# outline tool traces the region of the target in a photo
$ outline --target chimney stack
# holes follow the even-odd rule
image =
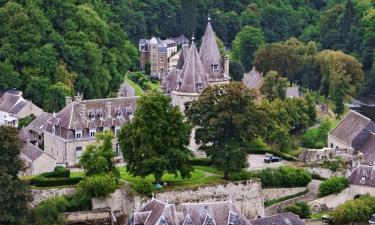
[[[74,96],[74,101],[79,102],[81,102],[83,99],[83,94],[82,94],[78,92],[76,96]]]
[[[73,98],[69,96],[66,96],[65,99],[65,104],[66,106],[70,104],[71,102],[72,104]]]
[[[224,77],[230,78],[229,69],[229,57],[226,55],[224,58]]]

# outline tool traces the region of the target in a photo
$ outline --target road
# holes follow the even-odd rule
[[[276,162],[270,163],[264,163],[264,155],[249,154],[247,158],[249,163],[249,167],[246,169],[250,171],[258,170],[262,170],[266,168],[276,168],[281,166],[290,165],[291,163],[287,161]]]

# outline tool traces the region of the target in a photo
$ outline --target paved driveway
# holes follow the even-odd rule
[[[247,157],[249,164],[249,168],[248,166],[247,170],[261,170],[267,168],[275,168],[286,165],[290,164],[289,162],[285,161],[269,163],[264,163],[264,159],[265,155],[259,155],[251,154]]]

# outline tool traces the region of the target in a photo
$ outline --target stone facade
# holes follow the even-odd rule
[[[65,195],[72,195],[76,193],[76,191],[74,187],[68,187],[64,188],[57,188],[39,189],[31,189],[31,193],[33,197],[33,201],[32,203],[34,206],[38,204],[44,200],[48,198],[60,196]]]
[[[271,188],[263,189],[262,191],[262,195],[264,199],[264,201],[276,199],[279,199],[288,196],[300,193],[305,191],[306,189],[306,187],[298,187],[294,188]]]

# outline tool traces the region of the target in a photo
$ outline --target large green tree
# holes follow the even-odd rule
[[[240,82],[233,82],[229,84],[208,86],[201,95],[198,100],[194,101],[187,112],[187,116],[190,123],[196,127],[195,139],[198,144],[203,144],[203,148],[211,159],[218,167],[224,171],[224,175],[227,179],[229,173],[241,170],[247,165],[246,152],[244,148],[249,142],[261,132],[262,128],[262,119],[257,111],[257,107],[254,101],[254,93]]]
[[[171,98],[159,92],[152,92],[141,97],[137,102],[137,108],[134,114],[134,117],[131,122],[123,126],[119,135],[119,141],[124,159],[127,164],[126,169],[134,176],[139,176],[144,177],[153,173],[156,183],[160,183],[164,172],[173,173],[184,178],[189,177],[190,173],[193,169],[189,162],[191,153],[186,147],[189,141],[190,133],[190,126],[184,120],[179,108],[171,105]]]
[[[24,168],[23,162],[20,157],[22,143],[18,136],[18,130],[15,128],[7,126],[0,126],[0,191],[0,224],[15,225],[24,225],[28,224],[28,218],[29,212],[28,205],[32,198],[27,183],[19,179],[19,171]]]
[[[266,75],[264,79],[264,82],[261,88],[261,92],[264,97],[272,101],[273,100],[277,98],[281,99],[285,99],[286,90],[288,86],[288,79],[281,76],[275,71],[271,71],[266,74]]]

